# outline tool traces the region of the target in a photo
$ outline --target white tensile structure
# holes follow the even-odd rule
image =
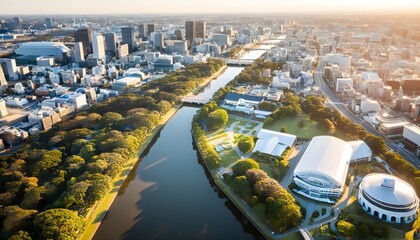
[[[417,211],[419,203],[419,200],[414,189],[406,182],[394,176],[381,173],[373,173],[364,177],[359,188],[358,201],[364,210],[368,212],[369,214],[379,218],[387,222],[402,223],[406,223],[414,221],[417,217]]]
[[[293,135],[285,133],[272,131],[264,129],[261,129],[257,135],[258,139],[252,152],[257,152],[257,151],[275,156],[279,156],[285,151],[287,147],[291,147],[295,144],[297,137]]]
[[[331,136],[318,136],[313,138],[295,169],[293,182],[300,188],[294,191],[306,197],[319,201],[329,203],[334,203],[342,195],[350,162],[365,160],[370,161],[372,153],[369,147],[362,141],[358,141],[346,142],[338,138]]]

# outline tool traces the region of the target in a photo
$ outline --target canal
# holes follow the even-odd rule
[[[184,106],[169,120],[143,154],[121,187],[117,197],[110,208],[94,237],[95,240],[118,239],[254,239],[265,239],[253,226],[216,186],[206,171],[194,144],[190,131],[192,118],[199,108]],[[210,83],[200,95],[204,97],[211,97],[215,91],[226,84],[242,71],[243,67],[228,67],[218,78]],[[256,59],[266,51],[262,50],[257,51],[253,50],[244,54],[243,59]]]

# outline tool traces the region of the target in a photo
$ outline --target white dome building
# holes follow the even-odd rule
[[[26,56],[53,56],[64,53],[70,51],[70,49],[60,42],[25,42],[27,43],[22,43],[18,49],[15,50],[16,54]]]
[[[358,202],[361,204],[362,208],[370,214],[387,222],[402,223],[406,223],[414,221],[417,217],[417,211],[419,203],[419,200],[414,189],[406,182],[392,175],[379,173],[373,173],[364,177],[359,187]]]

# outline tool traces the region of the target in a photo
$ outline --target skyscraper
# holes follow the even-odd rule
[[[194,39],[195,37],[196,39],[196,22],[194,21],[186,21],[185,24],[185,35],[186,40],[191,44]]]
[[[98,35],[94,37],[93,36],[92,43],[93,53],[93,57],[97,59],[104,59],[105,57],[105,56],[104,37],[102,35]]]
[[[179,30],[175,30],[174,34],[176,35],[176,39],[179,40],[183,40],[183,38],[181,30],[177,29]]]
[[[85,60],[84,56],[83,43],[81,42],[75,42],[74,45],[74,50],[75,48],[74,52],[75,62],[78,63]]]
[[[204,21],[197,21],[196,24],[196,38],[203,38],[203,40],[206,36],[206,21],[202,20]]]
[[[148,24],[147,27],[147,37],[149,37],[152,32],[155,32],[157,27],[156,24]]]
[[[154,47],[159,50],[163,50],[164,46],[164,37],[162,32],[156,32],[154,35],[154,41],[153,39]]]
[[[74,38],[75,42],[82,42],[85,54],[89,54],[92,53],[92,46],[91,33],[90,29],[86,29],[86,28],[84,29],[78,29],[75,33]]]
[[[107,33],[103,36],[105,36],[105,49],[107,52],[116,53],[117,47],[117,43],[116,34],[114,33]]]
[[[15,81],[19,80],[18,70],[17,68],[15,59],[3,59],[2,64],[1,64],[3,68],[4,72],[7,77],[8,80],[11,81]]]
[[[21,24],[22,22],[20,17],[14,17],[13,22],[14,29],[21,29]]]
[[[147,31],[146,26],[145,24],[141,24],[138,26],[139,30],[139,38],[143,40],[147,40],[146,39],[147,35],[146,37]]]
[[[131,27],[123,27],[122,29],[121,27],[122,43],[123,44],[128,44],[130,52],[130,53],[132,52],[134,47],[135,47],[135,40],[134,29]]]
[[[5,93],[3,92],[7,91],[8,86],[3,70],[1,66],[0,67],[0,94]]]
[[[45,21],[46,26],[48,29],[52,28],[53,22],[52,24],[52,19],[50,18],[46,18]]]

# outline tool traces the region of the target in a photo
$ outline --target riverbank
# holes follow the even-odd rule
[[[114,179],[112,184],[113,188],[107,195],[92,207],[92,209],[86,217],[88,223],[84,234],[81,239],[84,240],[88,240],[92,239],[115,199],[118,195],[118,193],[127,176],[133,169],[136,163],[140,160],[139,158],[150,144],[157,134],[182,106],[182,103],[175,105],[175,106],[163,116],[159,124],[153,130],[148,136],[140,147],[136,157],[131,159],[127,162],[119,176]],[[222,73],[223,73],[227,66],[225,65],[216,72],[210,76],[204,79],[202,83],[188,95],[192,95],[195,92],[199,91],[214,79],[218,77]]]
[[[207,86],[212,80],[214,80],[226,70],[227,66],[228,65],[225,65],[221,67],[216,73],[212,74],[212,76],[205,78],[201,84],[196,87],[198,88],[195,89],[190,93],[185,96],[195,95],[201,92],[201,90]]]
[[[209,167],[201,150],[198,146],[197,148],[199,153],[206,167],[206,171],[210,172],[212,179],[216,185],[227,197],[241,212],[262,235],[267,239],[276,239],[273,237],[274,233],[268,227],[254,212],[243,200],[238,197],[222,179],[222,175]],[[194,142],[196,142],[195,134],[191,134],[193,135]]]

